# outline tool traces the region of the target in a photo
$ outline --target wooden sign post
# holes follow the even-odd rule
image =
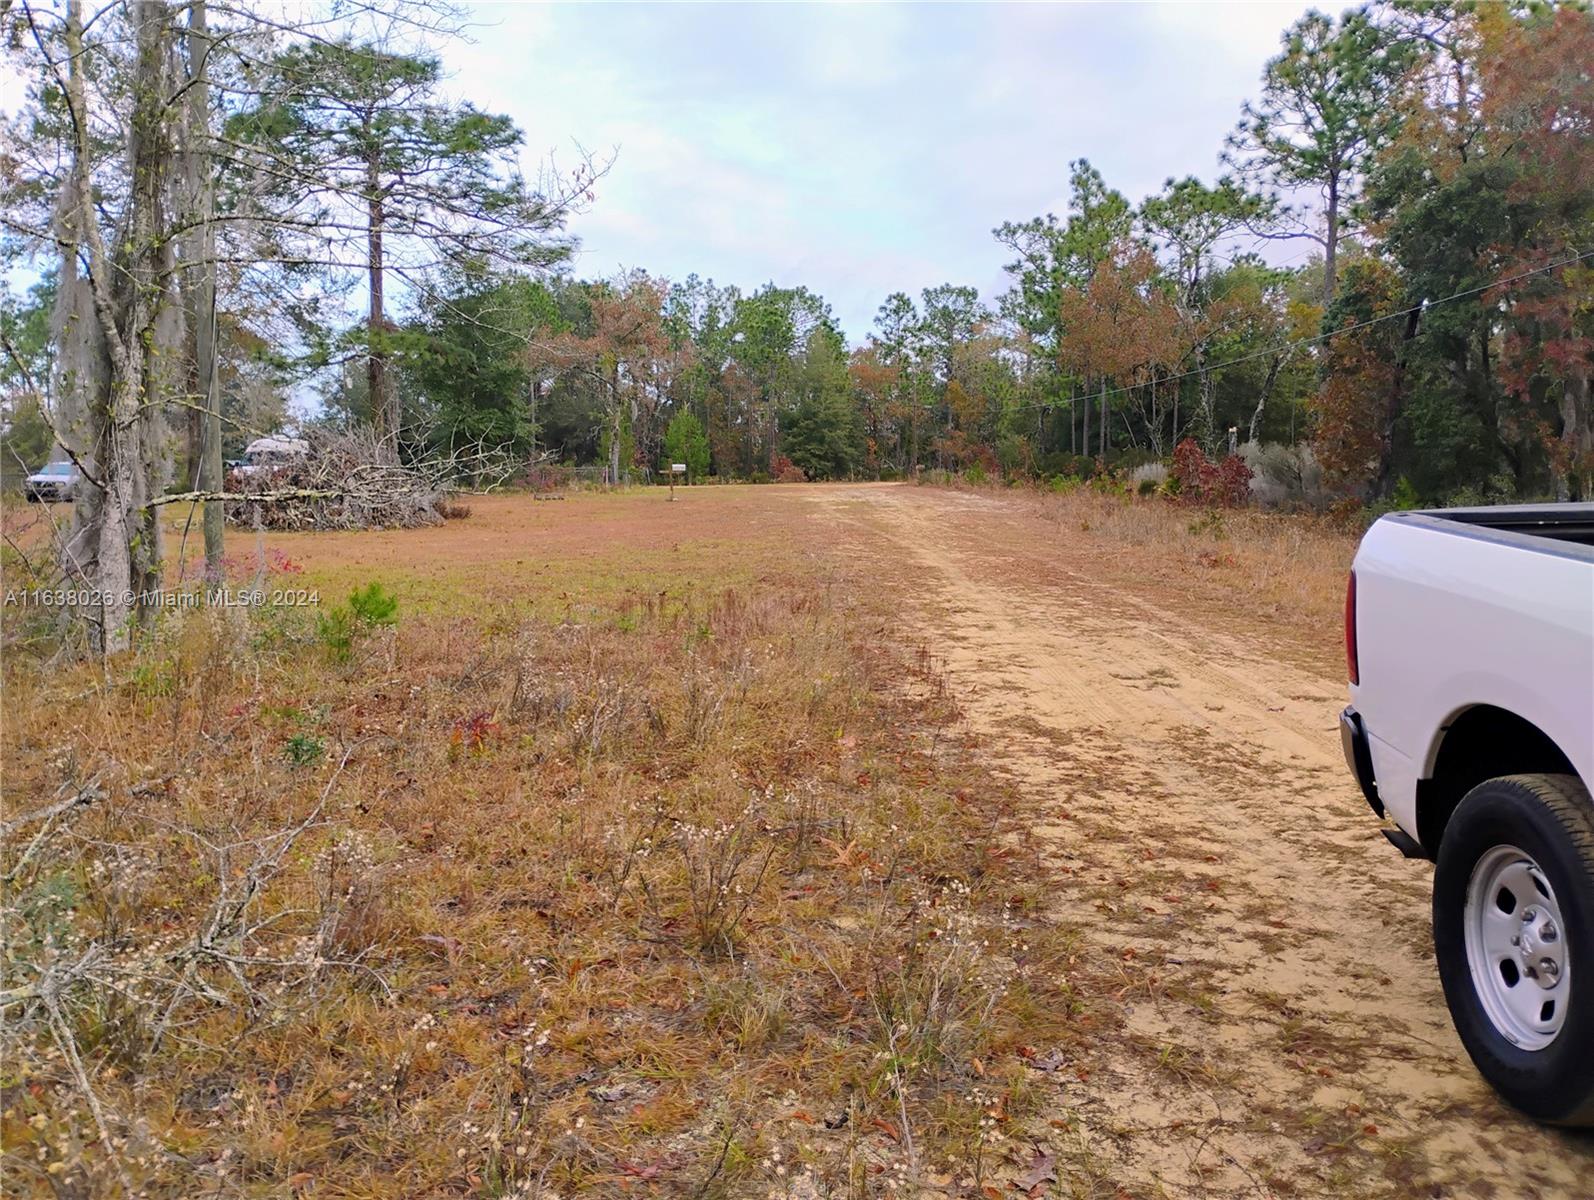
[[[674,496],[675,480],[677,475],[682,476],[684,481],[687,470],[686,464],[682,463],[672,463],[670,469],[670,500],[674,501]]]

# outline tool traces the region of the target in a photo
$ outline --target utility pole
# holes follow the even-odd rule
[[[187,100],[187,181],[194,204],[197,234],[190,242],[194,260],[191,279],[195,292],[191,313],[195,328],[195,376],[202,393],[203,418],[198,487],[204,493],[223,491],[222,438],[217,351],[216,263],[214,218],[214,176],[209,153],[210,93],[208,83],[210,43],[206,0],[192,0],[189,8],[187,44],[190,84]],[[213,591],[222,584],[224,545],[224,502],[210,498],[204,502],[203,522],[207,587]]]

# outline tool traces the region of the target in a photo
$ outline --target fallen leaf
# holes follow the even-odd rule
[[[1065,1058],[1060,1049],[1054,1048],[1043,1056],[1034,1057],[1030,1059],[1028,1065],[1037,1070],[1048,1073],[1058,1071],[1065,1062]]]
[[[1055,1159],[1052,1154],[1037,1147],[1033,1157],[1025,1172],[1014,1181],[1014,1185],[1018,1190],[1031,1195],[1038,1194],[1043,1185],[1056,1180]]]

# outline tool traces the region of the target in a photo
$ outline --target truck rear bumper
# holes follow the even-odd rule
[[[1356,779],[1364,797],[1377,816],[1381,818],[1385,815],[1385,807],[1378,794],[1368,735],[1360,717],[1353,707],[1347,707],[1340,713],[1340,728],[1342,747],[1348,767]]]

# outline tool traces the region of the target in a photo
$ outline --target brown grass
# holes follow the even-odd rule
[[[1299,628],[1320,622],[1336,622],[1341,615],[1346,577],[1359,535],[1326,518],[1300,514],[1277,514],[1251,510],[1201,509],[1158,497],[1120,497],[1082,489],[1066,494],[1040,496],[1036,502],[1049,517],[1067,530],[1084,533],[1111,550],[1131,571],[1155,571],[1160,578],[1200,589],[1202,599],[1226,607],[1240,607]],[[1126,558],[1121,552],[1125,547],[1144,552]]]
[[[1201,509],[1161,497],[1122,496],[1082,488],[1063,494],[1007,491],[1003,493],[1056,527],[1059,536],[1088,563],[1090,578],[1157,605],[1203,614],[1202,619],[1263,631],[1280,650],[1318,670],[1341,670],[1341,631],[1346,579],[1360,533],[1326,517],[1245,510]]]
[[[881,636],[888,620],[826,563],[799,553],[798,506],[727,493],[667,506],[660,496],[478,500],[467,523],[399,533],[271,536],[292,569],[270,580],[340,602],[354,584],[380,579],[400,596],[399,624],[360,630],[349,662],[329,653],[310,608],[171,614],[107,669],[47,666],[42,643],[12,642],[5,664],[5,872],[3,1140],[8,1194],[197,1196],[880,1195],[922,1179],[989,1178],[1030,1092],[1018,1049],[1065,1047],[1101,1028],[1067,982],[1068,941],[1033,916],[1038,885],[1007,848],[1026,817],[960,741],[953,705],[927,654]],[[37,815],[62,795],[82,802],[55,818]]]

